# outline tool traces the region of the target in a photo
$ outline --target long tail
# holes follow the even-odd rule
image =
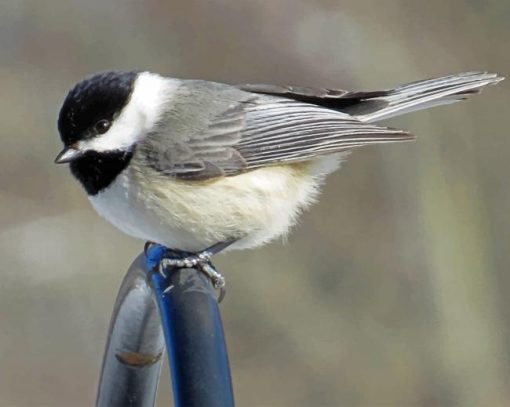
[[[371,122],[385,119],[399,115],[435,106],[452,103],[465,99],[469,94],[479,93],[482,87],[498,83],[504,79],[496,74],[484,72],[469,72],[416,82],[400,86],[387,92],[385,95],[373,98],[368,98],[346,108],[342,110],[356,116],[360,121]]]

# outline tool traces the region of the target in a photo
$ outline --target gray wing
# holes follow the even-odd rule
[[[322,155],[338,152],[368,144],[409,140],[413,138],[408,132],[363,123],[346,114],[319,106],[279,97],[257,95],[226,85],[195,81],[182,89],[188,91],[189,97],[177,106],[173,106],[169,115],[162,123],[159,131],[149,136],[147,141],[142,144],[141,149],[149,165],[162,173],[182,179],[202,180],[222,176],[230,176],[265,166],[306,161]]]
[[[263,104],[245,110],[246,119],[241,138],[235,147],[241,154],[247,163],[247,168],[251,169],[274,164],[306,161],[322,155],[348,150],[352,148],[368,144],[402,141],[412,139],[412,135],[404,131],[363,123],[346,114],[306,103],[302,103],[285,99],[274,99]]]

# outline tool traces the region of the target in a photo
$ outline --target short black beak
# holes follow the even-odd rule
[[[84,151],[79,150],[72,147],[65,147],[56,157],[54,162],[57,164],[69,163],[80,157],[84,154]]]

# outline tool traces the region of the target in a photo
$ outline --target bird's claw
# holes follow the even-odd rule
[[[219,290],[219,302],[224,298],[225,292],[225,279],[216,269],[211,262],[211,257],[228,246],[230,242],[224,243],[222,242],[211,247],[201,252],[194,254],[169,249],[159,261],[158,271],[166,280],[168,277],[167,273],[168,269],[185,268],[195,268],[207,276],[215,289]],[[150,250],[151,245],[147,242],[145,251]]]
[[[172,258],[174,257],[166,257],[162,258],[159,264],[159,269],[160,273],[164,275],[165,269],[169,267],[174,268],[192,268],[196,267],[208,270],[204,273],[209,274],[211,268],[213,271],[214,269],[210,263],[211,254],[207,252],[201,252],[201,253],[184,257]]]
[[[215,268],[210,262],[201,265],[201,271],[209,277],[212,282],[215,289],[220,289],[220,290],[224,289],[226,284],[225,279]]]
[[[167,275],[166,270],[174,268],[195,268],[207,276],[210,280],[214,288],[219,291],[218,302],[221,302],[225,295],[225,279],[215,268],[210,261],[211,256],[209,252],[202,252],[196,255],[192,255],[182,258],[170,258],[166,257],[162,258],[159,264],[159,273],[167,280]]]
[[[192,255],[182,258],[162,258],[159,265],[160,272],[164,277],[164,269],[169,267],[184,268],[192,268],[200,265],[206,261],[201,258],[197,255]]]

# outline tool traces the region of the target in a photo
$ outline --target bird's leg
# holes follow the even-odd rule
[[[166,278],[166,270],[169,268],[196,268],[205,274],[211,281],[215,289],[223,290],[225,286],[225,280],[222,276],[211,263],[211,257],[220,252],[235,242],[235,240],[228,241],[217,243],[202,251],[197,253],[191,253],[178,250],[170,249],[167,250],[159,262],[159,272]],[[150,242],[145,245],[150,249]]]

